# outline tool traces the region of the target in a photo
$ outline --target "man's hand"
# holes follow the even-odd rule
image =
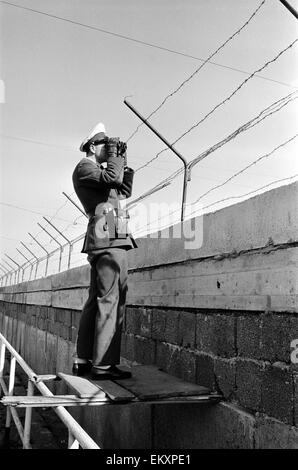
[[[112,137],[108,139],[107,146],[107,158],[113,157],[117,157],[118,155],[118,148],[120,140],[119,137]]]
[[[119,154],[124,160],[124,167],[128,166],[127,165],[127,154],[126,152],[127,148],[127,144],[124,142],[120,141],[119,144]]]

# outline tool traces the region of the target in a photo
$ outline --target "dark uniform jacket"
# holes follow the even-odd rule
[[[124,168],[124,160],[120,157],[109,157],[106,168],[85,156],[78,164],[73,173],[73,183],[75,191],[84,208],[89,220],[82,253],[95,254],[100,248],[121,247],[128,249],[136,248],[137,245],[127,227],[128,215],[127,211],[121,208],[120,201],[131,196],[134,172],[131,168]]]

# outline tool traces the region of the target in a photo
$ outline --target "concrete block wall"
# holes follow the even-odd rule
[[[122,359],[125,364],[156,364],[169,373],[222,392],[225,402],[213,407],[175,406],[141,406],[134,410],[122,407],[116,410],[99,408],[74,410],[86,428],[105,447],[113,448],[132,447],[179,448],[298,448],[298,365],[291,362],[291,341],[298,338],[297,268],[298,252],[298,184],[294,183],[271,191],[244,202],[205,216],[193,225],[203,236],[201,245],[191,249],[184,234],[179,238],[172,237],[179,227],[172,227],[169,239],[164,231],[138,241],[139,248],[129,252],[129,292],[122,341]],[[20,350],[33,369],[40,373],[71,370],[72,355],[81,309],[87,297],[90,271],[87,265],[43,279],[0,289],[0,327]],[[119,425],[119,418],[125,421],[126,433]],[[110,428],[109,438],[100,423]],[[172,434],[173,427],[179,429],[179,433]]]

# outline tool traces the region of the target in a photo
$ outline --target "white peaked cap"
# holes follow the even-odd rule
[[[80,151],[85,152],[84,147],[89,141],[94,139],[97,134],[99,134],[98,139],[104,138],[106,136],[106,132],[105,127],[103,123],[99,122],[92,130],[89,134],[83,141],[80,146]]]

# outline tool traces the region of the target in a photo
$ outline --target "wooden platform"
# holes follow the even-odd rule
[[[131,367],[132,378],[117,381],[101,380],[94,380],[89,376],[79,377],[72,375],[58,372],[58,376],[40,376],[41,378],[54,379],[58,377],[65,382],[73,394],[46,396],[4,396],[0,401],[4,405],[16,407],[50,407],[63,406],[67,407],[72,406],[96,406],[124,404],[130,405],[143,403],[146,404],[171,404],[186,403],[191,404],[216,403],[222,399],[222,396],[209,390],[208,388],[181,380],[160,370],[155,366],[139,366]],[[38,375],[36,381],[40,381]]]
[[[160,370],[155,366],[139,366],[131,367],[132,377],[116,381],[102,380],[93,380],[90,376],[78,377],[61,373],[57,374],[72,390],[80,398],[98,398],[106,396],[114,402],[148,401],[164,399],[170,399],[186,397],[203,397],[210,398],[210,402],[215,397],[219,398],[218,394],[212,394],[208,388],[184,381],[176,377],[170,375]]]

